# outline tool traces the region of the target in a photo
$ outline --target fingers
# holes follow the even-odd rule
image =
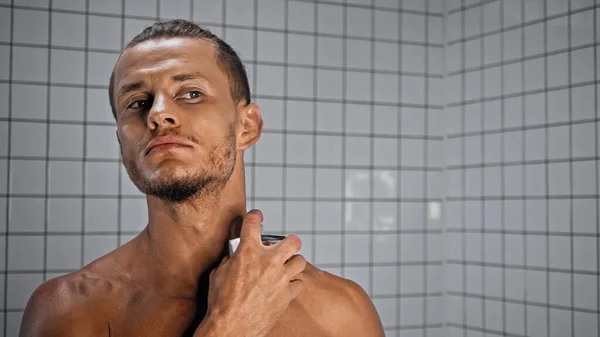
[[[284,262],[288,260],[296,253],[301,249],[302,243],[299,237],[295,235],[290,235],[285,238],[276,244],[271,246],[276,252],[276,254],[281,261]]]
[[[252,210],[247,213],[243,220],[241,227],[240,236],[240,244],[239,248],[244,247],[249,244],[254,245],[258,243],[262,244],[261,239],[261,230],[260,226],[262,222],[263,218],[262,212],[258,210]]]
[[[286,275],[288,279],[295,279],[305,268],[307,263],[304,257],[300,255],[296,255],[291,258],[285,263]]]

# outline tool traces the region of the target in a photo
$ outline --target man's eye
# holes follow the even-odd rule
[[[140,100],[133,102],[130,106],[130,108],[138,109],[142,109],[144,110],[149,109],[151,105],[151,101],[149,100]]]
[[[187,98],[193,99],[200,98],[202,94],[200,91],[190,91],[185,94],[184,97]]]

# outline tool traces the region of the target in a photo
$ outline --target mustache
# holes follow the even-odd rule
[[[139,144],[139,148],[143,151],[145,149],[146,149],[150,142],[159,137],[168,136],[170,136],[182,138],[187,140],[197,145],[202,145],[202,142],[198,138],[193,135],[190,135],[184,134],[178,131],[171,131],[169,132],[165,132],[158,134]]]

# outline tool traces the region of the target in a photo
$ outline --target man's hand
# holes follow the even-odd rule
[[[206,317],[196,332],[196,336],[265,336],[282,315],[291,301],[301,294],[304,288],[303,281],[297,278],[306,266],[306,260],[300,255],[293,255],[301,249],[301,242],[299,238],[292,235],[273,245],[268,246],[262,245],[260,226],[263,219],[261,211],[252,210],[246,215],[242,223],[239,247],[231,257],[225,257],[221,264],[211,273],[208,300],[208,309]],[[217,333],[206,333],[211,329]]]

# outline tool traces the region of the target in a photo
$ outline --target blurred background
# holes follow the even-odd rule
[[[359,283],[373,299],[389,337],[476,337],[480,336],[593,337],[600,333],[598,130],[600,2],[596,0],[357,0],[0,0],[0,335],[17,336],[23,309],[32,291],[44,281],[75,270],[130,240],[147,224],[145,197],[132,185],[122,165],[107,93],[109,76],[123,45],[156,19],[183,18],[201,24],[234,46],[247,66],[254,100],[261,106],[266,126],[258,145],[246,152],[248,207],[264,210],[266,233],[298,234],[303,240],[303,255],[316,266]]]

